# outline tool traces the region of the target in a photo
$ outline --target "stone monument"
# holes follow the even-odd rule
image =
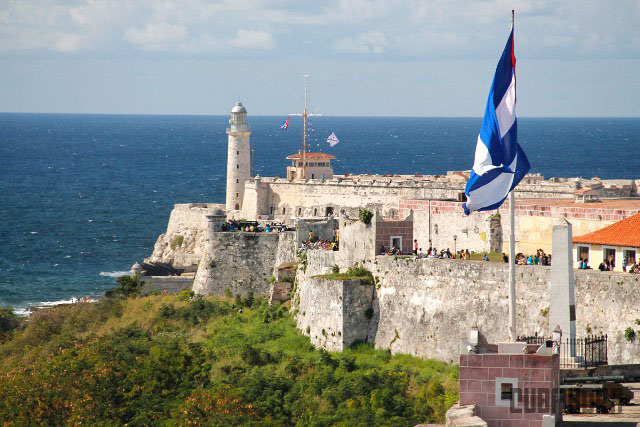
[[[550,295],[549,322],[549,336],[559,325],[564,338],[576,339],[575,283],[572,250],[572,225],[566,219],[562,219],[560,223],[553,226],[552,245],[552,256]],[[571,346],[571,356],[575,356],[575,347]]]

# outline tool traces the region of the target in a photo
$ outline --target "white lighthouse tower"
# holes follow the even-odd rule
[[[245,181],[251,176],[251,155],[250,140],[251,130],[248,125],[247,120],[247,111],[240,101],[231,109],[231,116],[227,130],[228,138],[227,173],[226,200],[226,207],[227,213],[234,210],[241,210],[244,193]]]

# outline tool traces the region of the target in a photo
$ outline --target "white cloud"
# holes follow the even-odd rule
[[[379,54],[384,52],[388,43],[384,33],[377,31],[372,31],[370,32],[362,33],[354,37],[347,37],[339,39],[335,44],[334,48],[342,52],[353,53],[370,53]]]
[[[245,30],[240,28],[235,37],[227,41],[230,46],[242,49],[266,50],[275,48],[276,44],[275,41],[270,33],[263,31]]]
[[[56,39],[53,47],[55,51],[66,53],[71,53],[80,51],[86,48],[90,40],[85,36],[77,34],[71,33],[60,33],[56,35]]]
[[[186,27],[182,25],[178,25],[161,23],[155,24],[148,24],[141,28],[131,28],[125,32],[125,39],[134,45],[144,50],[157,51],[167,50],[179,43],[186,41],[188,38],[188,31]]]

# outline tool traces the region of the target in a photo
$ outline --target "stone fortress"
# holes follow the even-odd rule
[[[251,292],[289,303],[301,331],[309,335],[314,345],[337,351],[357,341],[370,341],[380,348],[453,362],[459,357],[459,338],[464,336],[472,325],[477,325],[491,342],[505,340],[508,305],[508,264],[498,263],[379,255],[379,246],[398,245],[404,254],[411,252],[413,239],[426,251],[430,241],[435,248],[500,253],[509,251],[508,211],[475,213],[465,218],[461,208],[468,171],[456,171],[441,175],[336,175],[331,167],[332,156],[303,150],[286,158],[291,161],[284,178],[252,176],[251,131],[245,107],[240,103],[232,108],[229,124],[226,204],[195,203],[174,205],[166,232],[158,237],[152,255],[133,269],[146,275],[145,281],[166,289],[189,286],[198,294],[245,294]],[[639,180],[614,180],[544,177],[532,173],[516,188],[515,235],[516,252],[533,253],[539,248],[551,254],[553,226],[563,221],[571,222],[574,237],[587,234],[640,212]],[[640,318],[637,296],[639,275],[578,269],[575,273],[576,329],[578,337],[590,331],[609,335],[609,363],[640,363],[640,346],[626,341],[622,332]],[[522,335],[538,334],[548,336],[553,326],[549,324],[549,287],[552,268],[543,266],[516,266],[518,331]],[[284,223],[296,231],[272,232],[222,232],[222,223],[233,218],[262,223]],[[338,268],[343,271],[359,262],[372,272],[376,283],[366,284],[317,277]],[[308,250],[304,256],[295,251],[311,230],[321,239],[333,240],[337,230],[340,246],[338,251]],[[369,225],[358,220],[358,210],[364,207],[374,214]],[[178,275],[154,277],[159,267]]]

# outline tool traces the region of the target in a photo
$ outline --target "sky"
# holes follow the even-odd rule
[[[324,1],[282,0],[184,0],[0,0],[0,112],[14,112],[225,115],[240,98],[251,115],[284,115],[301,110],[303,98],[303,74],[309,74],[309,100],[314,111],[333,116],[479,116],[483,115],[493,73],[510,31],[511,9],[515,9],[515,43],[517,62],[518,116],[640,116],[640,0],[593,1],[589,0],[341,0]]]

